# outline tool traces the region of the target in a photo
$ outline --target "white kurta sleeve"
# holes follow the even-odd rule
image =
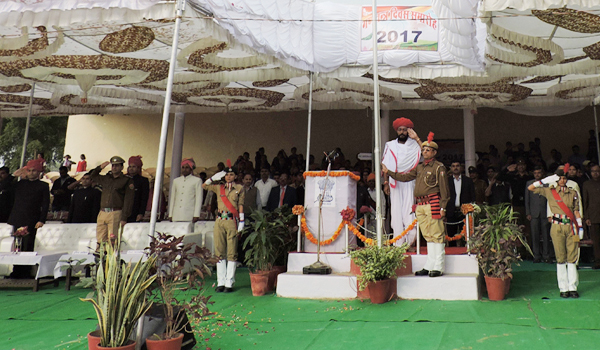
[[[196,186],[196,192],[194,204],[194,212],[193,217],[200,217],[201,209],[202,205],[203,191],[202,184],[203,184],[202,180],[199,180]]]

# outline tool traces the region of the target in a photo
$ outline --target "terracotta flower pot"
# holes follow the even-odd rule
[[[369,282],[367,288],[372,304],[380,304],[388,302],[393,296],[393,284],[396,283],[396,279],[388,279],[374,282]]]
[[[500,278],[488,276],[484,276],[486,284],[488,296],[489,300],[498,301],[503,300],[506,294],[506,282]]]
[[[97,349],[100,350],[135,350],[136,342],[130,340],[128,344],[123,346],[117,347],[106,347],[98,346]]]
[[[88,349],[91,350],[97,350],[101,340],[100,334],[100,330],[98,330],[88,333],[87,337],[88,341]]]
[[[179,336],[169,339],[162,340],[164,339],[159,340],[148,338],[146,340],[146,345],[148,350],[180,350],[182,346],[183,340],[183,334],[179,332]]]
[[[258,271],[255,273],[249,272],[251,283],[251,287],[253,296],[260,296],[265,295],[268,290],[268,285],[270,272],[266,271]]]

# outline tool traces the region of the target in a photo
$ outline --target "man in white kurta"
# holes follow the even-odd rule
[[[195,222],[199,220],[201,209],[203,195],[202,180],[191,174],[196,165],[191,157],[183,160],[181,164],[181,176],[173,180],[173,184],[170,196],[169,217],[171,221]]]
[[[421,143],[417,135],[413,129],[414,125],[410,119],[404,118],[398,118],[393,122],[393,126],[397,133],[398,137],[386,143],[383,155],[382,163],[389,169],[395,169],[394,172],[403,173],[407,173],[416,167],[419,162],[421,153]],[[407,182],[400,182],[388,177],[385,182],[386,192],[389,188],[391,211],[391,226],[394,232],[394,237],[405,231],[413,222],[416,218],[412,209],[414,202],[414,192],[415,180]],[[394,244],[399,246],[405,243],[412,245],[416,240],[416,226]]]

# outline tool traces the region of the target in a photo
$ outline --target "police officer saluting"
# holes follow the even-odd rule
[[[218,214],[216,219],[214,231],[215,251],[220,260],[217,264],[217,285],[216,292],[232,292],[235,279],[236,264],[237,256],[238,232],[242,231],[244,227],[244,217],[243,208],[245,193],[242,185],[236,184],[234,182],[236,174],[231,165],[230,160],[227,160],[227,167],[222,171],[214,175],[202,185],[203,189],[211,191],[217,194],[218,200]],[[226,183],[215,184],[211,183],[220,181],[224,179]]]
[[[414,274],[418,276],[438,277],[443,274],[445,262],[445,245],[444,240],[445,236],[444,225],[445,209],[450,196],[445,166],[435,158],[439,146],[433,140],[434,134],[430,132],[427,141],[421,144],[423,160],[416,168],[407,173],[401,174],[388,170],[386,166],[382,164],[382,171],[394,179],[405,182],[416,179],[414,193],[416,204],[415,213],[422,233],[427,242],[427,260],[423,269]]]
[[[114,241],[119,231],[119,227],[125,225],[129,216],[131,214],[134,196],[134,185],[132,180],[122,172],[124,167],[125,160],[118,156],[114,156],[110,160],[103,163],[90,172],[91,178],[93,181],[102,186],[101,205],[100,211],[97,218],[97,225],[96,234],[98,244],[109,240]],[[100,175],[100,172],[109,164],[111,164],[111,171],[105,175]]]

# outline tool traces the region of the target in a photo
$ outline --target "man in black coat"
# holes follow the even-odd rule
[[[475,202],[475,191],[474,184],[471,178],[462,174],[462,170],[461,163],[457,161],[451,163],[450,170],[450,177],[448,180],[450,194],[450,198],[447,204],[446,211],[447,223],[447,234],[451,237],[461,232],[464,224],[463,223],[455,224],[453,223],[461,222],[466,217],[462,214],[461,207],[463,204]]]
[[[135,194],[134,195],[132,211],[130,216],[128,217],[127,222],[140,222],[144,217],[149,196],[149,180],[141,174],[143,163],[141,159],[143,157],[139,156],[133,156],[129,158],[127,171],[129,177],[131,177],[133,181]]]
[[[100,209],[101,197],[101,192],[92,186],[92,182],[89,172],[80,179],[81,186],[74,191],[69,211],[69,215],[66,223],[96,223],[98,214]]]
[[[5,223],[8,219],[11,212],[14,200],[14,177],[11,175],[8,167],[1,167],[0,170],[0,222]]]
[[[43,168],[42,164],[38,161],[32,160],[27,163],[26,170],[26,178],[23,178],[15,184],[15,200],[12,211],[8,220],[8,224],[12,225],[15,231],[21,227],[27,226],[30,233],[22,238],[22,251],[34,251],[35,238],[37,229],[43,226],[45,222],[49,207],[50,199],[49,188],[48,184],[39,180],[39,176]],[[13,278],[29,278],[31,274],[31,266],[14,265],[12,274],[8,277]],[[25,173],[24,170],[18,173]]]
[[[61,166],[59,169],[60,177],[54,181],[51,192],[54,197],[52,204],[52,211],[64,211],[69,210],[72,195],[73,191],[68,188],[68,186],[77,181],[68,175],[68,168],[65,166]]]
[[[283,172],[280,176],[278,180],[279,186],[273,188],[270,193],[267,203],[266,207],[267,211],[272,211],[284,205],[286,205],[290,208],[297,204],[296,189],[292,187],[288,186],[289,173]]]

